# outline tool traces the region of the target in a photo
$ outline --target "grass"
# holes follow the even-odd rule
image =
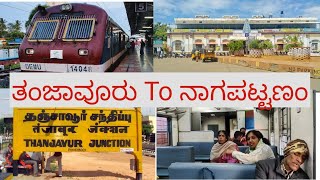
[[[20,69],[20,63],[16,63],[18,64],[11,64],[11,69]],[[7,64],[4,68],[6,69],[4,70],[9,70],[10,68],[9,64],[8,66]]]

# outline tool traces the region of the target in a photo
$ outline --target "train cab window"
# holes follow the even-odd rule
[[[33,27],[28,39],[30,41],[52,41],[55,37],[58,27],[59,21],[57,20],[48,20],[46,21],[36,21],[34,26]]]
[[[87,18],[85,19],[72,19],[68,20],[66,28],[64,33],[63,40],[66,41],[90,41],[93,35],[94,27],[95,23],[95,19],[93,18]]]

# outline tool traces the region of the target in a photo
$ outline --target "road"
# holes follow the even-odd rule
[[[189,58],[165,58],[161,59],[155,58],[154,61],[154,72],[272,72],[263,70],[240,66],[230,64],[226,64],[217,62],[212,62],[208,61],[203,63],[200,60],[199,62],[193,61]],[[315,90],[320,91],[320,79],[315,79],[311,78],[310,81],[310,85],[312,90]]]

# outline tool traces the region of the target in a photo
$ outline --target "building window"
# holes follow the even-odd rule
[[[186,21],[183,21],[183,23],[186,23]]]
[[[199,21],[199,23],[202,23],[202,21]]]
[[[318,43],[314,42],[312,42],[311,47],[311,51],[314,52],[318,52]]]
[[[169,140],[168,123],[167,118],[161,117],[157,117],[157,145],[160,146],[168,146],[169,144]]]
[[[181,41],[176,41],[175,44],[175,51],[181,51],[182,50]]]

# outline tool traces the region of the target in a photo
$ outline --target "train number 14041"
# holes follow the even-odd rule
[[[83,65],[73,65],[69,66],[69,72],[92,72],[92,67]]]

